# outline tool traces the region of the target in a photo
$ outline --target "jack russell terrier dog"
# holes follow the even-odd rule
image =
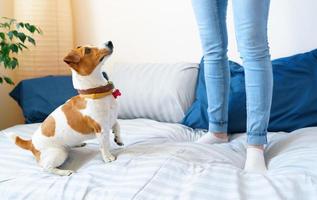
[[[105,44],[104,48],[99,48],[87,46],[75,48],[64,59],[71,69],[74,88],[78,90],[79,95],[72,98],[52,112],[45,120],[32,136],[32,140],[25,140],[15,135],[11,136],[15,144],[24,149],[31,151],[39,164],[45,171],[59,175],[70,175],[74,172],[70,170],[64,170],[56,168],[64,163],[68,155],[68,149],[72,147],[81,147],[83,141],[97,137],[100,144],[100,149],[102,157],[105,162],[110,162],[116,159],[109,151],[109,133],[112,128],[114,135],[114,141],[121,146],[123,145],[120,135],[120,128],[117,119],[117,106],[116,97],[120,95],[119,91],[114,89],[114,85],[107,80],[107,76],[102,71],[102,66],[106,60],[113,53],[113,43],[110,41]]]

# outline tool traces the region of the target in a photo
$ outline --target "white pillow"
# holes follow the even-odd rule
[[[178,63],[172,64],[156,63],[130,64],[121,63],[114,65],[110,78],[114,83],[115,87],[121,91],[122,96],[118,97],[119,105],[119,118],[122,119],[147,118],[163,122],[169,122],[173,123],[180,122],[185,115],[185,113],[194,101],[196,83],[198,71],[198,64],[190,63]]]

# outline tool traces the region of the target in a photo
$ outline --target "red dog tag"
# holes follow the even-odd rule
[[[121,96],[121,92],[117,89],[115,90],[114,90],[112,94],[114,98],[118,98],[116,97]]]

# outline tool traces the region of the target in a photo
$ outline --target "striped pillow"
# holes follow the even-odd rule
[[[183,118],[187,110],[192,104],[194,99],[196,83],[198,71],[198,64],[188,63],[183,63],[167,64],[159,63],[127,64],[121,63],[119,64],[115,64],[110,78],[112,79],[115,84],[116,88],[120,89],[122,96],[118,98],[119,104],[119,118],[122,119],[147,118],[163,122],[169,122],[173,123],[180,122]]]

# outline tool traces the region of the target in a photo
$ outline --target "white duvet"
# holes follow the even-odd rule
[[[125,144],[123,148],[113,145],[113,153],[118,156],[116,161],[108,164],[104,163],[98,151],[98,145],[96,140],[88,141],[87,147],[73,149],[68,160],[61,168],[75,170],[78,172],[68,177],[62,177],[42,172],[30,152],[21,149],[13,145],[6,136],[16,132],[27,139],[39,124],[15,126],[0,132],[0,200],[36,199],[54,200],[63,199],[69,200],[76,199],[90,199],[121,200],[138,199],[142,200],[155,199],[167,200],[172,199],[199,199],[237,199],[246,200],[250,199],[263,200],[285,199],[294,200],[317,200],[317,127],[301,129],[290,133],[269,133],[269,143],[266,149],[266,156],[268,171],[265,175],[248,173],[242,170],[245,158],[245,134],[235,135],[228,144],[208,145],[198,144],[193,142],[205,132],[196,131],[178,124],[162,123],[150,120],[137,119],[135,120],[121,120],[122,135]]]

